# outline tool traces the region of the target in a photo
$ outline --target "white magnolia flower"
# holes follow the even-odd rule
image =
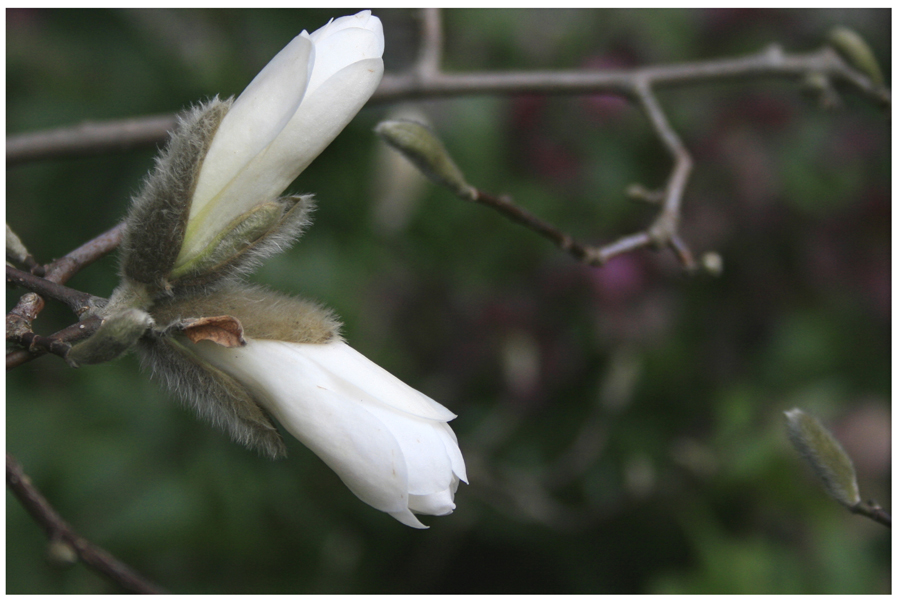
[[[311,34],[303,31],[273,58],[238,97],[218,127],[201,167],[192,198],[184,241],[175,264],[177,268],[192,261],[237,218],[260,205],[273,200],[326,148],[362,107],[376,89],[382,77],[384,40],[381,22],[368,11],[334,20]]]
[[[341,341],[318,344],[303,344],[269,340],[248,340],[244,347],[228,348],[204,340],[191,347],[202,360],[223,371],[245,386],[286,429],[321,458],[361,500],[414,528],[426,528],[413,514],[448,515],[455,509],[454,496],[460,480],[466,481],[465,464],[454,433],[447,423],[456,416],[437,402],[407,385]]]

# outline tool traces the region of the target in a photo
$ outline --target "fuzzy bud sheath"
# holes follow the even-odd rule
[[[242,279],[265,258],[290,246],[309,223],[312,197],[281,194],[350,121],[377,88],[383,72],[383,35],[380,21],[368,11],[332,21],[312,34],[303,31],[272,59],[235,101],[214,98],[183,113],[130,210],[121,247],[120,283],[107,304],[92,312],[104,320],[93,344],[73,348],[73,356],[87,363],[108,360],[133,347],[146,367],[191,408],[237,441],[274,458],[287,452],[276,421],[320,457],[360,499],[411,527],[425,528],[414,514],[446,515],[453,511],[458,483],[466,480],[465,464],[449,422],[456,415],[363,357],[343,341],[335,315],[317,304],[244,283]]]

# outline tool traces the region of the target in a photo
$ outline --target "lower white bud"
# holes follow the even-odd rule
[[[287,430],[319,456],[361,500],[412,527],[425,527],[413,514],[447,515],[455,509],[454,496],[460,480],[466,481],[465,465],[455,435],[447,423],[456,416],[432,399],[408,386],[341,341],[319,344],[302,344],[268,340],[248,340],[245,347],[227,348],[205,341],[193,345],[192,350],[202,359],[241,382]]]

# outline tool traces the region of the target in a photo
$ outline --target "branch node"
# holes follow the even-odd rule
[[[665,192],[662,190],[650,190],[638,183],[634,183],[626,188],[626,194],[629,199],[642,202],[653,205],[661,205],[665,199]]]

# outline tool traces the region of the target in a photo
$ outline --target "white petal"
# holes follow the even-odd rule
[[[349,383],[366,391],[381,402],[395,409],[420,417],[444,422],[454,419],[456,415],[437,402],[402,381],[345,343],[318,344],[308,350],[324,368],[336,374]]]
[[[337,136],[363,106],[379,83],[383,70],[382,59],[369,59],[346,67],[322,85],[312,97],[307,97],[289,123],[266,149],[260,153],[235,177],[217,200],[221,205],[240,204],[250,198],[263,203],[280,195],[293,181]]]
[[[453,501],[453,493],[448,488],[440,492],[428,495],[417,495],[411,494],[409,498],[409,509],[415,513],[439,516],[444,516],[452,513],[456,507]]]
[[[358,399],[361,406],[389,429],[405,457],[407,468],[408,491],[413,494],[432,494],[448,488],[453,474],[451,458],[447,448],[447,437],[453,433],[443,421],[447,414],[454,416],[439,404],[406,384],[343,342],[324,344],[290,344],[282,342],[265,341],[257,343],[281,344],[310,358],[323,372],[315,385],[326,387],[346,397]],[[456,458],[461,462],[461,454],[456,444],[452,443]]]
[[[322,459],[360,499],[380,510],[392,513],[405,510],[408,502],[406,464],[401,450],[389,429],[365,409],[360,401],[335,391],[332,377],[320,369],[317,364],[281,342],[248,340],[247,347],[228,349],[206,341],[193,346],[201,357],[254,389],[267,410],[293,435]]]
[[[326,38],[346,28],[363,28],[377,33],[383,40],[383,30],[381,22],[377,17],[373,17],[370,10],[364,10],[354,15],[346,16],[331,20],[327,24],[310,34],[311,39],[315,42]]]
[[[445,423],[441,428],[441,439],[451,463],[453,472],[458,479],[468,483],[467,474],[464,460],[458,444],[457,438],[450,426]],[[453,487],[454,493],[456,488]]]
[[[387,407],[376,401],[371,401],[363,405],[365,409],[378,419],[390,430],[402,451],[407,465],[407,488],[410,494],[424,495],[436,493],[446,489],[450,486],[453,474],[450,458],[436,428],[444,424],[419,418]]]
[[[314,93],[323,82],[345,67],[356,62],[372,58],[381,58],[383,51],[383,35],[370,30],[353,27],[344,29],[334,35],[330,35],[315,42],[316,58],[308,87],[307,95]]]
[[[409,509],[403,509],[405,510],[394,512],[389,512],[390,515],[405,525],[418,529],[428,529],[429,527],[421,523]]]
[[[314,61],[314,51],[311,40],[299,34],[273,58],[257,75],[236,100],[220,125],[201,168],[193,198],[190,216],[194,218],[203,213],[206,206],[254,157],[271,143],[295,114],[305,94]],[[235,208],[228,211],[233,218],[247,209]],[[243,199],[252,206],[255,197]]]
[[[299,344],[269,340],[248,340],[246,347],[227,349],[205,341],[191,346],[201,359],[226,372],[248,387],[274,417],[329,465],[360,499],[412,527],[424,527],[412,513],[444,515],[454,511],[454,495],[461,479],[465,480],[465,465],[454,434],[445,420],[454,417],[444,407],[413,389],[342,342],[323,344]]]

